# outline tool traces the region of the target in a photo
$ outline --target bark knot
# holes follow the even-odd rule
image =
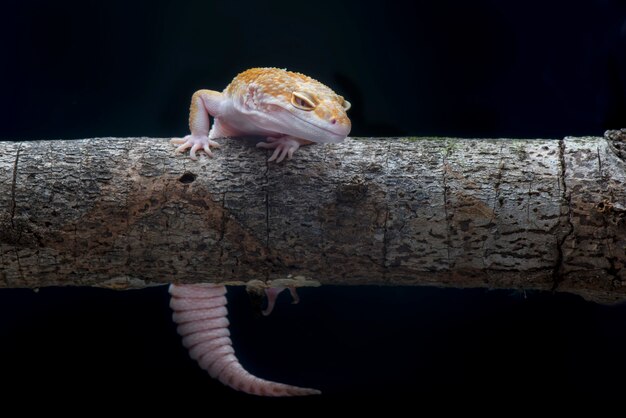
[[[618,130],[607,130],[604,135],[604,136],[608,142],[610,148],[615,154],[619,158],[626,163],[626,129],[620,129]]]
[[[184,184],[189,184],[195,181],[197,177],[195,174],[187,171],[179,178],[179,182],[183,183]]]
[[[339,186],[337,190],[336,195],[337,202],[345,204],[356,203],[364,199],[367,195],[368,187],[365,183],[362,178],[358,177],[353,177],[349,183]]]

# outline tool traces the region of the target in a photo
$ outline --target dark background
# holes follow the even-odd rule
[[[613,0],[583,1],[477,1],[431,0],[412,3],[339,1],[331,2],[157,1],[148,2],[102,2],[4,1],[0,7],[0,140],[22,140],[111,136],[180,136],[185,134],[189,97],[198,88],[222,89],[239,71],[256,66],[274,66],[303,72],[327,84],[352,102],[353,136],[431,135],[473,137],[562,137],[568,135],[601,135],[606,129],[626,127],[626,2]],[[188,358],[170,320],[166,287],[119,292],[91,289],[0,290],[0,379],[3,402],[25,392],[34,400],[52,395],[47,407],[67,408],[84,398],[96,406],[120,407],[127,400],[135,407],[189,405],[195,406],[226,405],[233,411],[249,405],[257,409],[307,411],[307,407],[341,401],[353,406],[379,402],[388,406],[409,405],[414,413],[432,402],[444,408],[456,405],[492,405],[503,399],[512,408],[544,401],[557,405],[617,401],[625,391],[626,306],[603,307],[570,295],[527,292],[418,288],[334,287],[301,290],[302,304],[291,307],[285,295],[270,318],[259,317],[241,288],[230,289],[231,333],[243,366],[262,377],[319,388],[325,393],[322,397],[284,400],[261,399],[236,393],[213,381]]]

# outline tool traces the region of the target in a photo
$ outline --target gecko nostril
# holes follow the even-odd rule
[[[333,125],[337,123],[337,119],[336,118],[332,118],[330,121],[331,125],[332,123]]]

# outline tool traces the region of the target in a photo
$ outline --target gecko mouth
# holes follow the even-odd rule
[[[323,131],[336,137],[341,137],[341,139],[345,138],[348,135],[349,131],[349,127],[345,132],[345,134],[343,131],[345,130],[344,125],[336,125],[341,128],[342,132],[340,132],[333,130],[327,128],[313,123],[294,114],[291,114],[295,117],[301,121],[319,130]]]

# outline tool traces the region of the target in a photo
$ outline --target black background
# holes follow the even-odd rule
[[[0,140],[20,140],[114,136],[184,136],[189,98],[197,88],[222,89],[239,71],[256,66],[274,66],[303,72],[327,84],[351,101],[352,136],[428,135],[474,137],[562,137],[568,135],[601,135],[606,129],[626,127],[626,2],[613,0],[583,1],[420,1],[412,3],[339,1],[331,2],[180,2],[160,0],[151,2],[100,2],[4,1],[0,18],[0,85],[1,109]],[[69,408],[77,398],[121,408],[126,400],[136,407],[188,405],[220,405],[305,411],[307,406],[343,401],[352,406],[380,402],[392,407],[407,404],[416,412],[432,401],[445,408],[456,405],[492,405],[500,399],[515,407],[545,401],[556,405],[617,400],[624,395],[626,306],[603,307],[570,295],[527,292],[418,288],[334,287],[301,290],[302,304],[291,307],[285,295],[269,319],[258,316],[242,288],[230,289],[231,333],[243,366],[262,377],[319,388],[325,393],[322,397],[284,400],[262,399],[236,393],[213,381],[188,358],[171,323],[166,288],[160,287],[140,291],[118,292],[94,289],[0,290],[0,376],[3,402],[25,392],[34,400],[52,395],[47,407]]]

